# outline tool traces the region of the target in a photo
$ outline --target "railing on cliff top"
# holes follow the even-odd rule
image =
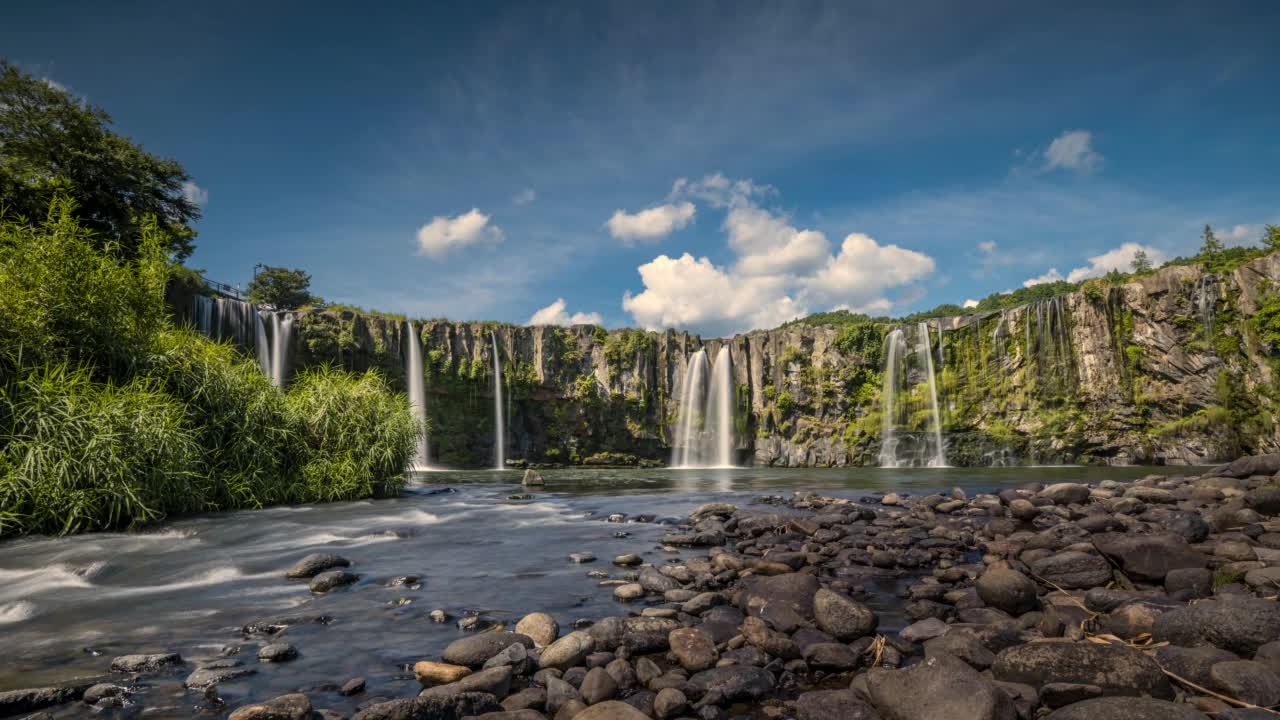
[[[233,286],[206,278],[202,273],[201,276],[202,280],[207,288],[217,294],[233,299],[242,301],[246,299],[237,286]]]

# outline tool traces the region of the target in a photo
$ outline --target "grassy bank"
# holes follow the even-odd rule
[[[411,417],[407,397],[393,392],[378,373],[354,374],[326,368],[308,369],[284,393],[271,385],[253,359],[187,329],[172,327],[163,294],[173,268],[163,250],[167,241],[153,223],[144,233],[140,251],[125,258],[75,221],[73,202],[59,197],[45,221],[35,223],[13,218],[0,220],[0,537],[125,528],[176,513],[387,496],[399,492],[420,428]]]

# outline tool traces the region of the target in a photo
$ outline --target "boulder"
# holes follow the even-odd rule
[[[1039,605],[1036,584],[1020,572],[1004,567],[991,567],[979,578],[976,584],[977,594],[986,605],[1017,615],[1034,609]]]
[[[699,672],[689,678],[689,685],[704,695],[704,701],[710,704],[729,704],[739,702],[753,702],[771,693],[774,687],[774,679],[772,674],[764,669],[750,666],[729,665]]]
[[[418,681],[425,687],[430,687],[438,685],[446,685],[462,679],[471,673],[471,669],[466,666],[429,661],[421,661],[413,665],[413,671]]]
[[[359,576],[344,570],[326,570],[313,577],[308,586],[312,593],[326,593],[341,587],[355,583],[359,578]]]
[[[528,648],[533,647],[533,640],[522,634],[506,631],[489,631],[456,640],[448,645],[442,654],[442,658],[445,663],[464,666],[474,669],[481,668],[487,660],[500,653],[513,643],[517,642]]]
[[[1213,683],[1209,673],[1215,664],[1239,659],[1235,654],[1209,645],[1202,645],[1190,648],[1173,645],[1167,645],[1154,650],[1154,658],[1164,669],[1203,687],[1210,687]]]
[[[991,668],[993,675],[997,680],[1027,684],[1037,688],[1050,683],[1069,683],[1098,686],[1107,695],[1148,695],[1161,698],[1173,698],[1173,689],[1160,667],[1148,656],[1122,645],[1085,642],[1043,642],[1010,647],[997,654]]]
[[[616,682],[608,672],[602,667],[595,667],[587,672],[579,688],[579,692],[583,701],[589,705],[594,705],[616,697],[618,690]]]
[[[324,571],[336,568],[345,568],[350,566],[350,560],[338,555],[327,553],[314,553],[306,556],[295,563],[286,571],[286,578],[297,579],[311,578]]]
[[[873,708],[857,698],[852,690],[841,689],[839,690],[817,690],[803,693],[796,699],[796,720],[879,720],[879,716]]]
[[[556,620],[547,613],[539,612],[534,612],[523,617],[516,625],[515,632],[529,637],[533,642],[535,647],[545,647],[555,642],[559,634],[559,626]]]
[[[1245,660],[1235,660],[1214,664],[1210,671],[1212,686],[1227,695],[1251,704],[1263,707],[1269,707],[1280,704],[1280,679],[1263,663]]]
[[[1045,488],[1038,495],[1052,500],[1054,504],[1063,505],[1083,503],[1089,499],[1091,492],[1087,485],[1066,482],[1053,484]]]
[[[1215,467],[1207,475],[1215,477],[1246,478],[1258,475],[1264,475],[1273,476],[1280,472],[1280,454],[1265,454],[1253,456],[1246,456],[1229,463]]]
[[[526,469],[522,479],[522,485],[529,487],[540,487],[545,486],[545,480],[536,470],[530,469]]]
[[[819,588],[818,579],[812,575],[799,573],[787,573],[773,576],[755,576],[745,580],[739,606],[747,614],[766,618],[780,629],[790,629],[814,618],[814,597]]]
[[[1048,715],[1046,720],[1209,720],[1206,716],[1189,705],[1149,698],[1129,697],[1103,697],[1075,703],[1059,709]]]
[[[574,720],[650,720],[647,716],[628,703],[617,701],[607,701],[587,708],[572,716]]]
[[[306,694],[294,693],[280,696],[266,702],[241,707],[231,713],[228,720],[311,720],[313,712],[312,705]]]
[[[178,653],[160,653],[158,654],[143,654],[119,656],[113,659],[110,664],[110,670],[114,672],[136,673],[153,672],[182,664],[182,659]]]
[[[684,669],[690,672],[698,672],[713,667],[719,658],[715,642],[709,634],[698,628],[677,628],[669,633],[668,639],[672,654]]]
[[[1274,486],[1266,486],[1246,492],[1244,499],[1246,506],[1263,515],[1280,515],[1280,487]]]
[[[591,635],[583,631],[575,631],[557,640],[543,650],[540,659],[540,665],[545,668],[553,668],[564,670],[583,663],[585,659],[595,648],[595,644]]]
[[[1035,576],[1047,582],[1065,589],[1074,589],[1089,588],[1106,585],[1112,578],[1111,566],[1105,558],[1095,554],[1076,551],[1065,551],[1037,560],[1031,564],[1031,569]]]
[[[836,592],[824,588],[817,590],[813,598],[813,612],[818,628],[845,643],[873,633],[878,625],[878,618],[871,609]]]
[[[886,720],[1015,720],[1017,713],[1009,696],[963,661],[944,655],[936,655],[906,669],[894,670],[880,668],[872,670],[865,676],[869,698],[877,711]]]
[[[861,662],[861,656],[848,645],[840,643],[816,643],[805,646],[802,654],[807,665],[812,669],[827,672],[843,672],[856,669]]]
[[[453,683],[427,688],[421,691],[418,697],[422,699],[440,698],[447,699],[466,694],[487,694],[499,699],[509,694],[513,677],[512,669],[505,666],[476,671]]]
[[[1205,568],[1208,563],[1208,557],[1188,546],[1187,542],[1177,535],[1137,535],[1122,533],[1105,533],[1093,536],[1094,547],[1109,559],[1117,564],[1130,579],[1151,582],[1162,582],[1170,570],[1182,568]]]
[[[1180,537],[1189,543],[1201,543],[1210,535],[1211,528],[1200,513],[1192,511],[1171,512],[1161,523],[1167,531]]]
[[[1164,613],[1155,620],[1152,632],[1154,639],[1188,647],[1206,643],[1245,656],[1252,656],[1260,646],[1280,636],[1280,602],[1244,596],[1222,595]]]
[[[0,691],[0,717],[7,717],[36,711],[45,708],[76,701],[82,698],[87,688],[87,684],[68,687],[48,687]]]

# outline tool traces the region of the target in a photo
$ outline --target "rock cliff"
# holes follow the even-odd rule
[[[1226,273],[1212,274],[1190,265],[1173,266],[1117,284],[1095,279],[1073,293],[999,312],[939,318],[903,326],[917,346],[925,332],[935,360],[941,417],[951,463],[969,465],[1058,462],[1188,464],[1277,450],[1274,350],[1261,338],[1255,317],[1280,279],[1280,256],[1270,254]],[[711,358],[727,343],[737,390],[736,448],[741,461],[767,465],[824,466],[875,464],[879,446],[883,340],[892,324],[817,326],[801,323],[713,340],[678,331],[605,330],[593,326],[523,327],[495,323],[430,320],[414,323],[422,343],[434,461],[458,468],[490,464],[493,446],[491,345],[496,341],[503,358],[508,407],[508,456],[530,462],[613,462],[625,457],[667,460],[688,355],[702,347]],[[328,361],[353,369],[378,368],[403,387],[407,324],[397,317],[336,310],[311,310],[298,313],[294,366]],[[914,413],[903,435],[926,431],[924,413]],[[924,388],[921,366],[910,369],[909,383]]]

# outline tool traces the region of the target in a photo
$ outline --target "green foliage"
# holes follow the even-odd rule
[[[91,234],[75,220],[75,202],[63,196],[53,200],[43,224],[33,225],[11,221],[0,223],[0,351],[22,356],[26,364],[66,362],[91,366],[111,377],[124,378],[136,359],[139,348],[146,348],[166,321],[167,311],[164,301],[168,264],[163,255],[160,235],[154,224],[143,223],[132,260],[122,261],[101,249]]]
[[[1139,248],[1135,253],[1131,262],[1132,270],[1136,273],[1149,273],[1152,269],[1152,264],[1145,250]]]
[[[303,459],[300,465],[301,499],[310,502],[393,496],[402,488],[405,480],[404,470],[413,454],[419,433],[423,431],[412,418],[407,397],[392,392],[382,377],[374,371],[358,374],[346,373],[327,366],[315,366],[297,374],[286,398],[286,408],[301,437]]]
[[[1280,250],[1280,226],[1269,224],[1264,227],[1263,237],[1261,241],[1264,249],[1269,252],[1274,252]]]
[[[249,301],[256,304],[270,306],[278,310],[293,310],[316,302],[316,298],[309,292],[311,276],[300,269],[289,269],[281,267],[264,266],[262,270],[256,274],[250,283],[246,294]]]
[[[1275,293],[1270,288],[1266,288],[1259,301],[1257,310],[1250,320],[1259,340],[1269,346],[1273,355],[1280,350],[1280,294]]]
[[[785,323],[783,327],[796,324],[800,324],[816,326],[827,326],[842,327],[848,325],[858,325],[882,321],[887,322],[889,318],[872,318],[864,314],[851,312],[846,310],[838,310],[834,311],[817,313]]]
[[[602,327],[596,326],[593,331],[593,335],[594,339],[597,344],[602,344],[607,342],[609,336],[607,331]]]
[[[868,323],[850,325],[841,330],[834,342],[834,346],[846,353],[859,356],[863,363],[878,368],[882,363],[884,339],[880,325]]]
[[[65,533],[126,527],[134,522],[156,519],[167,512],[201,510],[202,488],[195,471],[201,454],[196,436],[184,422],[184,407],[145,378],[121,386],[94,383],[88,371],[59,364],[33,368],[11,383],[4,393],[8,423],[1,431],[7,444],[0,456],[0,536],[30,533]]]
[[[103,110],[76,99],[65,90],[23,72],[0,59],[0,208],[31,221],[43,216],[55,196],[68,193],[74,200],[74,218],[93,235],[100,248],[125,257],[137,257],[145,233],[160,231],[164,251],[181,260],[192,254],[195,232],[190,225],[200,217],[200,206],[186,195],[189,176],[178,162],[151,155],[127,138],[111,131],[111,117]],[[144,222],[153,217],[150,228]]]
[[[607,336],[604,348],[605,357],[611,366],[620,369],[630,369],[638,356],[651,352],[655,346],[655,340],[650,334],[641,330],[627,329]]]
[[[1214,573],[1212,583],[1215,590],[1223,587],[1227,585],[1242,583],[1246,575],[1246,571],[1232,569],[1223,567],[1217,569]]]
[[[802,349],[796,346],[787,346],[784,350],[781,356],[780,361],[783,367],[788,367],[792,365],[802,366],[806,364],[808,359]]]
[[[778,394],[775,405],[779,413],[784,417],[790,414],[795,405],[795,400],[791,393],[785,391]]]
[[[1201,257],[1210,260],[1215,259],[1225,248],[1225,244],[1220,241],[1216,236],[1210,225],[1205,224],[1202,234],[1202,245],[1199,253]]]

